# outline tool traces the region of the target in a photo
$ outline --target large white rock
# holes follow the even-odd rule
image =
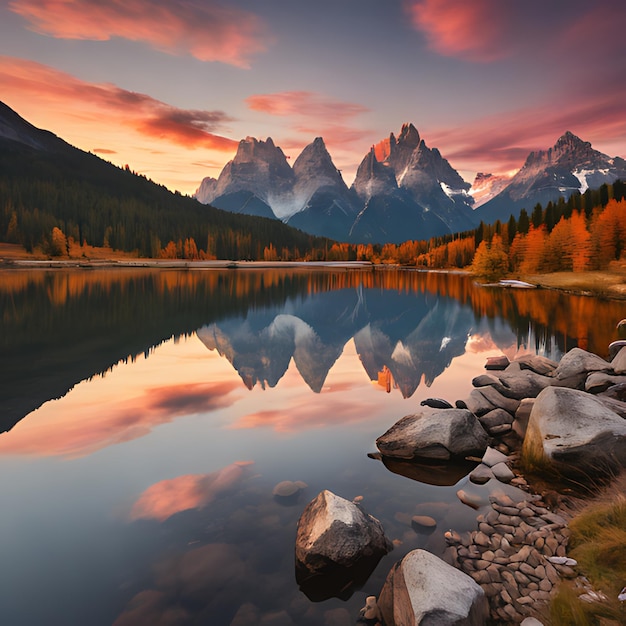
[[[522,450],[523,459],[532,463],[546,464],[566,475],[582,474],[587,475],[598,472],[613,471],[620,465],[626,466],[626,420],[608,408],[594,396],[578,390],[556,387],[550,387],[541,392],[535,401],[530,417]]]
[[[349,568],[362,559],[373,559],[381,557],[392,549],[392,545],[385,535],[381,523],[375,518],[365,513],[355,504],[325,489],[306,506],[298,522],[295,553],[297,565],[311,573],[319,573],[335,566]]]
[[[588,373],[596,371],[613,372],[613,368],[611,364],[600,357],[594,354],[579,348],[574,348],[563,356],[552,376],[558,380],[555,384],[562,386],[573,387],[581,387],[586,378]]]
[[[414,626],[423,625],[450,626],[454,625],[473,626],[482,626],[487,622],[489,611],[486,597],[481,587],[470,577],[427,551],[417,549],[407,554],[390,572],[383,587],[378,602],[386,626]]]
[[[405,459],[441,459],[446,460],[452,457],[482,456],[488,444],[488,436],[475,415],[465,409],[438,409],[424,407],[417,413],[406,416],[400,420],[376,440],[377,447],[384,456]]]

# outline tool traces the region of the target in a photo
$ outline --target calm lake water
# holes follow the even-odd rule
[[[441,554],[444,530],[473,528],[476,512],[461,504],[455,494],[460,487],[488,496],[491,486],[471,486],[464,473],[452,477],[434,471],[420,475],[368,458],[378,436],[427,397],[465,398],[489,355],[537,352],[556,359],[576,344],[604,355],[624,312],[623,304],[536,290],[479,289],[466,276],[391,270],[323,271],[121,270],[0,271],[0,475],[0,623],[10,625],[289,625],[353,625],[367,595],[378,594],[391,565],[418,546]],[[360,497],[362,508],[379,519],[395,545],[362,586],[321,601],[312,601],[296,584],[294,566],[296,524],[305,505],[324,488],[350,500]],[[273,486],[285,479],[307,483],[296,501],[281,502],[272,495]],[[437,518],[438,530],[427,536],[414,531],[409,520],[419,512]]]

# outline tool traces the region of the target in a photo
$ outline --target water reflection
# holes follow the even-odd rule
[[[0,426],[6,429],[45,401],[63,395],[79,381],[103,372],[119,362],[148,352],[170,337],[184,336],[200,328],[203,341],[229,358],[248,387],[257,383],[275,386],[292,356],[310,388],[318,392],[347,339],[354,337],[365,368],[371,380],[387,365],[405,397],[413,394],[422,376],[427,384],[439,375],[453,357],[463,352],[469,330],[481,324],[480,332],[489,331],[497,345],[501,345],[497,333],[498,320],[504,320],[508,336],[513,335],[518,344],[553,355],[577,345],[606,355],[608,343],[616,338],[615,323],[624,316],[622,303],[573,296],[545,290],[475,289],[471,279],[463,275],[398,271],[311,272],[294,270],[235,271],[169,271],[124,269],[96,271],[2,271],[0,283],[0,363],[4,375],[0,384],[3,402]]]
[[[1,424],[11,431],[0,434],[0,548],[8,566],[0,572],[0,602],[5,623],[119,624],[296,624],[353,623],[366,594],[378,593],[392,564],[414,548],[443,551],[443,529],[467,530],[475,524],[476,512],[460,503],[455,493],[462,488],[487,497],[492,486],[468,485],[467,467],[437,474],[430,468],[379,463],[366,458],[378,436],[430,394],[452,400],[468,395],[471,377],[480,371],[486,355],[536,350],[553,357],[577,342],[602,353],[615,337],[615,322],[623,317],[623,305],[549,292],[476,289],[466,276],[400,271],[121,271],[13,271],[0,274]],[[303,506],[324,488],[348,499],[363,498],[365,509],[380,520],[395,546],[350,599],[312,603],[299,591],[294,575],[294,532]],[[272,493],[280,481],[302,481],[308,485],[296,502],[286,507]],[[438,530],[420,535],[410,523],[418,513],[435,518]]]

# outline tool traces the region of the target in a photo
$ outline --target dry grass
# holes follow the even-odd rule
[[[550,606],[549,622],[552,626],[626,624],[626,609],[617,599],[619,592],[626,584],[626,473],[622,473],[611,485],[595,498],[584,506],[569,524],[571,532],[569,556],[578,561],[578,570],[588,578],[595,591],[604,593],[608,599],[602,602],[587,603],[579,600],[574,589],[566,584],[561,585]]]
[[[521,276],[521,280],[547,288],[558,289],[579,293],[584,293],[596,296],[616,298],[626,298],[626,261],[616,261],[605,271],[576,272],[557,272],[545,274],[537,274]]]

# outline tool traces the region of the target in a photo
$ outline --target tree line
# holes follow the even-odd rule
[[[28,251],[40,250],[51,256],[66,256],[88,246],[103,247],[152,258],[260,260],[272,261],[287,260],[359,260],[428,268],[472,268],[475,273],[489,279],[511,272],[528,273],[564,270],[579,271],[604,268],[613,260],[619,259],[626,244],[626,184],[619,181],[543,205],[537,204],[530,213],[524,209],[504,222],[482,223],[475,229],[420,241],[407,241],[401,244],[348,244],[310,235],[287,226],[278,220],[232,213],[201,204],[194,199],[169,190],[126,168],[121,169],[93,155],[70,147],[54,152],[39,150],[8,140],[0,140],[0,241],[21,244]]]

